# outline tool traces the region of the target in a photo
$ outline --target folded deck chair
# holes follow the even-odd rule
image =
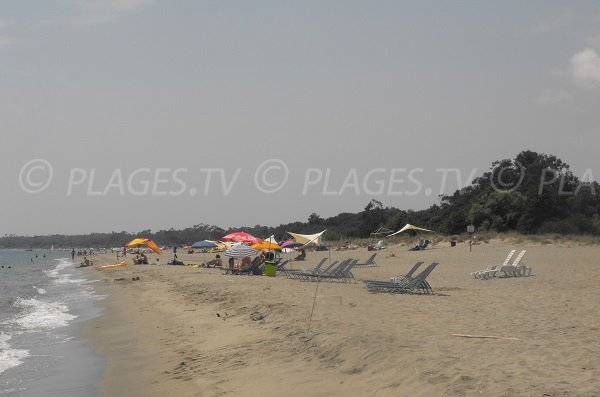
[[[504,261],[502,265],[490,265],[485,269],[470,273],[472,276],[479,279],[494,277],[498,272],[498,268],[503,266],[507,266],[512,258],[516,251],[517,250],[511,250],[508,254]]]

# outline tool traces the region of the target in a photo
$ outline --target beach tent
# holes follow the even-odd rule
[[[321,237],[322,235],[326,230],[322,231],[322,232],[310,235],[300,234],[296,233],[288,232],[287,233],[292,236],[294,240],[298,243],[305,245],[312,243],[316,244],[317,245],[322,245]]]
[[[157,254],[161,254],[161,250],[154,241],[153,241],[149,239],[141,238],[137,238],[124,245],[124,247],[129,248],[138,247],[142,245],[146,246],[147,247]]]
[[[416,226],[410,224],[406,224],[405,226],[396,232],[390,235],[389,235],[385,237],[390,237],[404,232],[413,233],[413,236],[416,236],[418,240],[421,240],[421,233],[424,232],[428,232],[435,233],[434,231]]]
[[[276,240],[274,235],[271,235],[271,236],[264,240],[264,242],[278,244],[277,240]]]

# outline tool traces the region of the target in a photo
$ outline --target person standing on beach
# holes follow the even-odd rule
[[[75,254],[75,249],[73,248],[71,252],[72,259],[74,262]]]

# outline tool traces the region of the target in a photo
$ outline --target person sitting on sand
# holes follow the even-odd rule
[[[244,270],[249,268],[252,264],[252,261],[250,257],[248,256],[247,256],[243,258],[241,263],[240,270]]]
[[[141,252],[139,256],[139,264],[149,264],[147,256],[142,252]]]
[[[214,267],[222,267],[222,261],[219,254],[217,254],[215,259],[210,261],[205,264],[202,264],[202,267],[209,267],[207,268]]]
[[[299,261],[303,261],[306,257],[306,252],[303,248],[300,252],[300,254],[293,260]]]
[[[231,273],[235,268],[235,261],[233,257],[230,257],[228,261],[228,267]]]
[[[84,267],[91,266],[92,264],[92,262],[86,257],[84,257],[84,261],[81,263],[80,267]]]

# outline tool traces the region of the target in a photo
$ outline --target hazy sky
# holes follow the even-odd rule
[[[266,224],[271,225],[306,219],[312,211],[324,216],[360,211],[373,198],[403,209],[421,209],[437,202],[439,192],[450,193],[459,186],[455,170],[460,170],[461,184],[489,169],[493,160],[511,158],[524,149],[555,154],[571,165],[576,175],[600,176],[600,6],[599,2],[511,1],[495,2],[277,1],[44,0],[0,2],[0,99],[1,119],[0,171],[3,183],[0,211],[0,233],[33,234],[104,232],[187,227],[201,222],[223,226]]]

